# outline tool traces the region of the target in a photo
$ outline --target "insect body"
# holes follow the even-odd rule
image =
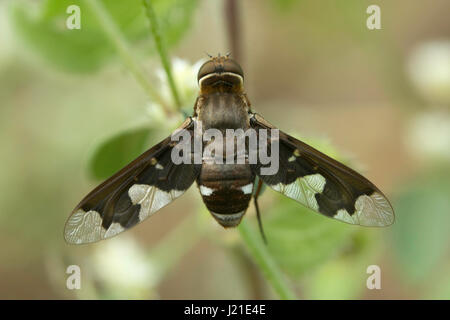
[[[201,92],[196,106],[194,115],[202,124],[204,130],[217,129],[225,138],[220,142],[225,146],[229,144],[234,144],[234,137],[230,138],[226,136],[226,129],[241,129],[245,131],[250,128],[249,117],[249,106],[243,92],[243,73],[239,65],[232,60],[225,57],[219,57],[205,63],[200,70],[198,77]],[[255,177],[247,158],[244,164],[226,164],[222,153],[219,157],[220,163],[203,158],[201,170],[197,181],[204,203],[217,221],[224,227],[233,227],[238,225],[248,206],[252,195]],[[211,140],[205,147],[216,142],[216,140]]]
[[[378,188],[360,174],[300,141],[280,131],[260,116],[252,111],[243,87],[244,75],[240,66],[231,58],[218,56],[204,63],[197,74],[200,92],[194,107],[194,114],[186,120],[174,134],[157,144],[96,188],[84,198],[74,210],[66,223],[64,234],[67,242],[77,244],[94,242],[111,237],[130,228],[148,217],[180,196],[196,181],[205,204],[218,223],[225,227],[234,227],[239,224],[253,196],[260,221],[257,199],[262,183],[309,208],[324,215],[352,224],[368,226],[387,226],[394,222],[394,212],[388,201]],[[264,147],[277,161],[277,170],[270,173],[271,165],[257,151]],[[251,135],[244,136],[243,151],[235,144],[239,136],[228,135],[230,130],[254,133],[252,141]],[[196,153],[195,142],[200,138],[203,154]],[[182,154],[183,162],[173,160],[176,153]],[[213,137],[204,139],[212,130],[217,134]]]

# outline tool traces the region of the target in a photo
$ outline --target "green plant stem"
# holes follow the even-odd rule
[[[242,221],[238,228],[241,235],[256,264],[259,266],[265,277],[272,286],[281,299],[288,300],[297,299],[295,294],[286,282],[286,280],[268,251],[259,235],[248,225],[246,221]]]
[[[103,5],[100,0],[89,0],[85,2],[89,7],[92,13],[96,16],[97,20],[103,29],[108,38],[115,47],[127,68],[151,99],[163,106],[166,111],[170,110],[167,104],[158,92],[148,80],[142,70],[138,65],[124,36]]]
[[[161,59],[162,64],[166,73],[169,84],[176,106],[178,110],[181,108],[181,102],[172,74],[171,70],[171,66],[165,46],[163,39],[161,38],[161,34],[157,19],[152,5],[151,0],[143,0],[144,5],[146,9],[146,13],[150,23],[150,27],[155,43],[158,52]]]

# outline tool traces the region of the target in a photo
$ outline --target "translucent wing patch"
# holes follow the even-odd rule
[[[139,216],[139,220],[141,221],[147,218],[157,211],[171,202],[183,194],[185,190],[173,190],[166,192],[159,189],[153,186],[142,184],[135,184],[129,189],[128,193],[132,201],[133,205],[140,205]]]
[[[295,181],[291,183],[286,185],[282,183],[279,183],[275,185],[271,185],[271,188],[285,195],[290,198],[295,200],[312,209],[316,211],[319,211],[319,206],[315,197],[316,194],[320,194],[323,190],[326,182],[324,177],[318,174],[314,174],[299,178]]]
[[[261,169],[265,166],[260,164],[253,165],[252,169],[259,178],[273,189],[315,211],[330,217],[352,224],[367,226],[388,226],[394,222],[394,211],[389,202],[379,189],[368,180],[353,170],[300,141],[280,131],[279,136],[279,171],[272,175],[261,175]],[[255,129],[276,129],[258,114],[250,114],[250,124]]]
[[[76,244],[89,243],[112,237],[130,228],[144,220],[180,196],[192,185],[199,173],[199,166],[192,164],[183,164],[175,165],[171,159],[171,151],[177,144],[169,137],[164,140],[146,152],[96,188],[84,198],[74,210],[66,223],[64,234],[66,242]],[[193,136],[193,119],[188,118],[179,129],[187,129],[191,134],[191,140]]]
[[[69,218],[66,224],[65,231],[65,238],[68,243],[81,244],[94,242],[112,237],[128,229],[134,225],[123,225],[119,222],[112,222],[107,229],[102,224],[103,220],[101,214],[93,210],[86,212],[82,209],[77,209]],[[135,210],[134,215],[131,219],[137,219],[137,224],[149,217],[154,213],[182,195],[185,191],[174,190],[167,192],[161,190],[153,186],[142,184],[135,184],[127,191],[134,206],[138,206],[140,210]]]
[[[351,224],[357,224],[367,226],[378,226],[380,227],[389,225],[394,222],[394,214],[391,206],[384,196],[376,192],[371,195],[363,195],[359,196],[355,203],[355,212],[351,215],[344,209],[340,209],[334,217],[335,218]]]
[[[94,242],[99,240],[103,238],[106,231],[102,226],[102,219],[99,213],[95,211],[91,210],[86,212],[82,209],[77,209],[69,218],[66,223],[65,229],[64,233],[65,239],[68,243],[72,243],[77,244]]]

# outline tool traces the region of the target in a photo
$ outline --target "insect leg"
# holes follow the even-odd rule
[[[256,191],[253,200],[254,198],[254,202],[256,210],[258,223],[261,235],[265,244],[267,245],[267,240],[263,229],[262,222],[261,218],[258,204],[257,199],[261,191],[262,185],[263,183],[261,179],[257,178],[258,179],[258,183]]]

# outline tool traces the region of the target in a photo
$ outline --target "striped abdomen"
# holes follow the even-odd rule
[[[204,203],[216,220],[224,227],[234,227],[238,225],[245,213],[252,195],[254,179],[255,178],[248,164],[210,164],[204,163],[197,181]]]

